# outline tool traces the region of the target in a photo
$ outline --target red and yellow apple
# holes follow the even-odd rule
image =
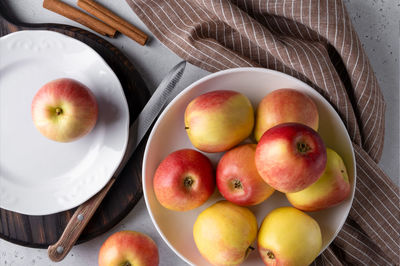
[[[195,243],[201,255],[213,265],[239,265],[246,259],[250,251],[254,249],[252,245],[256,238],[257,234],[257,221],[255,215],[247,208],[236,205],[228,201],[219,201],[209,207],[199,214],[193,226],[193,235]]]
[[[49,82],[42,86],[34,96],[31,107],[32,118],[36,127],[42,135],[52,140],[60,142],[70,142],[78,139],[89,133],[94,127],[96,123],[98,115],[98,107],[96,99],[94,95],[88,87],[78,81],[67,78],[61,78]]]
[[[346,167],[341,157],[336,152],[331,149],[327,148],[327,161],[326,168],[322,176],[313,184],[303,190],[292,193],[286,193],[286,197],[293,206],[304,211],[317,211],[338,205],[350,195],[350,185]]]
[[[272,128],[265,132],[257,145],[255,159],[257,169],[262,178],[273,188],[284,193],[301,191],[318,180],[325,170],[327,158],[325,145],[319,134],[311,128],[305,125],[298,123],[283,123]]]
[[[311,264],[317,257],[322,247],[322,235],[319,225],[316,220],[301,211],[291,207],[280,207],[270,212],[264,219],[258,233],[258,249],[265,265],[269,265],[306,266]]]
[[[312,128],[317,131],[319,122],[319,116],[317,107],[311,98],[304,93],[293,89],[278,89],[266,95],[262,100],[257,107],[256,114],[254,136],[258,142],[264,132],[276,125],[288,122],[295,122],[304,124]]]
[[[243,144],[228,151],[224,154],[218,163],[216,174],[216,183],[220,193],[224,196],[224,198],[236,204],[243,206],[255,205],[262,202],[272,195],[274,189],[267,184],[261,177],[256,169],[255,158],[256,144]]]
[[[191,101],[186,108],[184,116],[185,128],[189,138],[194,147],[205,152],[220,152],[228,150],[238,144],[245,139],[251,134],[254,124],[254,110],[248,98],[244,95],[238,92],[226,90],[217,90],[200,95]]]
[[[159,263],[159,255],[157,245],[148,235],[134,231],[121,231],[113,234],[109,237],[106,240],[102,245],[99,252],[98,261],[98,266],[122,266],[120,265],[129,266],[157,266]]]
[[[205,203],[215,190],[215,177],[211,161],[204,155],[198,151],[191,149],[182,149],[171,153],[160,163],[156,170],[153,180],[153,186],[156,197],[161,205],[168,209],[176,211],[187,211],[196,208]]]

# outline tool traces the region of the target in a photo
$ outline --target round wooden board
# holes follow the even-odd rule
[[[18,22],[9,9],[0,2],[0,36],[20,30],[49,30],[61,33],[82,41],[91,47],[102,56],[118,77],[122,85],[128,102],[130,115],[130,123],[133,122],[149,98],[149,92],[140,75],[126,57],[115,47],[108,42],[94,34],[82,29],[66,25],[56,24],[31,24]],[[144,139],[118,178],[79,238],[77,244],[87,241],[105,232],[114,226],[129,213],[142,196],[141,175],[141,167],[145,143]],[[57,242],[75,209],[50,215],[40,216],[33,216],[20,214],[0,208],[0,237],[6,240],[20,245],[37,248],[45,248]]]

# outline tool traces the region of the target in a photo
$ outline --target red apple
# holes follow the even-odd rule
[[[143,233],[132,231],[121,231],[113,234],[103,243],[100,249],[98,259],[98,265],[101,266],[156,266],[159,264],[159,257],[157,245],[150,237]]]
[[[211,162],[208,157],[197,151],[192,149],[182,149],[171,153],[163,160],[157,168],[153,180],[153,186],[156,197],[162,206],[168,209],[178,211],[186,211],[196,208],[205,203],[215,190],[215,178],[213,168]]]
[[[350,194],[351,187],[349,182],[349,178],[347,172],[346,167],[341,157],[336,152],[331,149],[327,148],[327,163],[326,168],[322,176],[314,183],[303,190],[292,193],[286,193],[286,197],[293,206],[304,211],[317,211],[332,207],[337,205],[347,198]]]
[[[49,82],[39,89],[33,99],[31,107],[32,119],[37,129],[46,137],[52,140],[60,142],[70,142],[82,137],[90,132],[94,127],[96,123],[98,115],[98,106],[95,97],[88,87],[81,83],[75,80],[67,78],[61,78]]]
[[[326,149],[323,140],[317,132],[308,126],[298,123],[285,123],[276,126],[265,132],[257,145],[255,159],[257,169],[261,176],[270,186],[283,193],[296,192],[304,189],[318,180],[325,170],[327,159]]]
[[[205,152],[219,152],[226,151],[235,146],[245,139],[251,134],[254,124],[254,111],[250,101],[246,96],[238,92],[226,90],[218,90],[203,94],[197,97],[190,102],[187,107],[184,114],[185,128],[189,138],[194,147]]]
[[[274,126],[282,123],[295,122],[304,124],[318,131],[319,117],[317,107],[310,97],[304,93],[293,89],[278,89],[266,95],[262,100],[257,107],[255,123],[254,137],[258,142],[265,131]]]
[[[224,198],[238,205],[244,206],[255,205],[261,203],[274,193],[274,189],[267,184],[258,173],[255,163],[255,158],[256,144],[243,144],[245,145],[238,146],[225,153],[220,160],[217,167],[216,178],[217,187]]]

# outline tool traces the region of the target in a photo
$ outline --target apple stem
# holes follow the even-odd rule
[[[125,262],[120,266],[132,266],[132,265],[129,261],[127,261]]]
[[[236,179],[232,182],[234,183],[234,188],[237,189],[242,189],[242,185],[240,180]]]
[[[187,188],[189,188],[193,185],[194,181],[190,176],[186,176],[188,177],[185,177],[184,182],[184,186]]]
[[[311,151],[311,147],[308,144],[300,142],[298,143],[297,144],[297,148],[300,153],[305,153],[309,151],[310,149]]]
[[[59,107],[58,106],[55,110],[56,114],[59,115],[62,113],[62,109]]]
[[[245,254],[245,258],[247,258],[247,257],[251,251],[255,250],[255,248],[251,246],[249,246],[246,250]]]
[[[268,258],[272,260],[275,259],[274,253],[272,251],[268,250],[267,253]]]

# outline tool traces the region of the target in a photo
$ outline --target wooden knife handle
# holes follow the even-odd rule
[[[81,234],[83,230],[95,212],[109,190],[115,181],[116,177],[112,177],[105,187],[95,195],[91,198],[82,204],[80,206],[75,212],[69,221],[63,233],[59,239],[56,243],[48,247],[48,255],[51,260],[55,262],[61,261],[68,253],[71,249]]]

